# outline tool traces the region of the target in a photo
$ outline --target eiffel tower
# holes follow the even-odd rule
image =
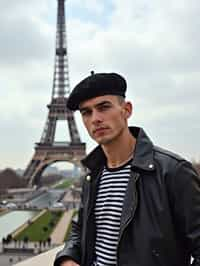
[[[57,19],[56,46],[54,70],[53,85],[51,102],[48,106],[48,115],[46,123],[39,143],[36,143],[34,154],[24,173],[24,176],[29,186],[38,185],[39,187],[42,174],[46,167],[55,162],[62,161],[67,161],[72,163],[76,166],[80,166],[80,161],[85,155],[85,143],[81,142],[78,130],[76,124],[73,112],[66,108],[66,104],[68,99],[67,96],[70,91],[68,57],[66,31],[65,16],[65,0],[58,0]],[[60,120],[64,120],[67,122],[70,141],[62,142],[56,142],[55,137],[57,122]]]

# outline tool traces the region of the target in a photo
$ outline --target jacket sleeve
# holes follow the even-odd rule
[[[82,222],[83,202],[83,193],[84,188],[82,186],[81,201],[78,213],[78,217],[75,221],[73,218],[72,223],[72,228],[69,236],[67,242],[66,242],[64,247],[61,251],[57,253],[54,263],[54,266],[60,266],[61,262],[65,261],[69,259],[73,260],[77,263],[80,264],[81,258],[81,234]]]
[[[175,171],[175,175],[173,179],[173,188],[170,188],[173,190],[174,210],[175,223],[185,242],[187,247],[190,254],[194,259],[192,263],[193,266],[200,266],[200,178],[199,176],[190,163],[186,161],[183,161],[178,163]]]

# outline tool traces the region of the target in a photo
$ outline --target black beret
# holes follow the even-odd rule
[[[76,85],[70,94],[67,103],[67,108],[74,111],[79,109],[79,104],[84,101],[98,96],[109,95],[117,95],[125,97],[126,88],[127,88],[126,80],[120,75],[116,73],[97,73],[91,72],[92,74],[86,78]]]

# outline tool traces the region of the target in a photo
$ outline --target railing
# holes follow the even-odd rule
[[[39,266],[43,265],[48,266],[53,266],[53,263],[55,259],[55,257],[58,251],[62,249],[64,245],[57,247],[46,252],[42,253],[41,254],[25,260],[19,263],[15,264],[15,266]]]

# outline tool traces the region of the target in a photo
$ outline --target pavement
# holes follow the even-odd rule
[[[71,191],[72,190],[68,190],[65,194],[65,195],[62,200],[64,202],[76,202],[74,203],[80,202],[80,197],[77,197],[76,193]]]
[[[65,212],[64,213],[62,217],[58,223],[56,227],[52,233],[50,237],[51,237],[51,243],[54,245],[58,245],[63,243],[66,231],[67,231],[69,224],[70,226],[71,221],[74,211],[73,209],[72,209]]]
[[[29,256],[31,255],[17,254],[13,253],[15,254],[0,254],[0,266],[8,266],[15,265],[15,264],[25,260],[31,257]]]

